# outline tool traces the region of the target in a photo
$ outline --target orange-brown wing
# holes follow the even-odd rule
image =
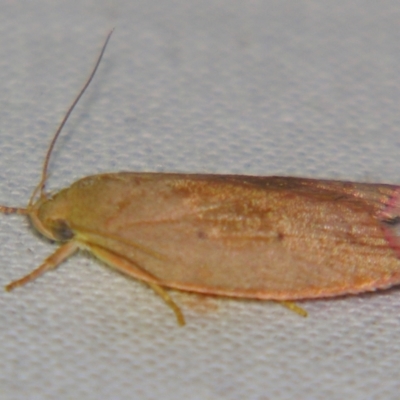
[[[387,287],[400,282],[400,263],[384,235],[381,219],[386,204],[395,191],[395,187],[386,185],[372,185],[290,178],[205,175],[118,173],[83,178],[67,190],[74,208],[69,211],[68,221],[77,233],[78,240],[100,246],[131,261],[159,279],[163,286],[205,293],[267,299],[295,299],[331,296]]]

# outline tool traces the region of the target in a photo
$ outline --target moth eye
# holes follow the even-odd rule
[[[62,241],[66,241],[72,239],[74,235],[73,231],[71,229],[66,221],[62,219],[58,219],[54,220],[50,221],[51,230],[53,234],[56,239]]]

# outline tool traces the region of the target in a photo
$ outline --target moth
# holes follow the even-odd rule
[[[85,177],[55,194],[46,193],[45,188],[49,159],[57,139],[70,114],[91,81],[99,65],[110,37],[110,32],[89,78],[65,116],[52,140],[45,159],[41,179],[25,208],[0,206],[0,212],[26,214],[36,229],[47,238],[60,243],[60,247],[32,272],[6,286],[8,291],[31,281],[43,273],[56,267],[78,250],[86,250],[111,267],[149,285],[173,309],[180,324],[184,324],[183,314],[166,289],[240,298],[276,300],[305,316],[305,311],[292,302],[296,300],[331,297],[384,289],[400,283],[400,187],[392,185],[359,183],[286,177],[260,177],[256,176],[118,172]]]

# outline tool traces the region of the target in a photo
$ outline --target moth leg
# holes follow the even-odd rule
[[[285,307],[303,317],[307,317],[308,314],[306,310],[299,306],[294,302],[290,301],[275,301],[279,304]]]
[[[166,303],[174,312],[176,316],[178,324],[181,326],[185,326],[185,319],[178,305],[175,303],[166,290],[165,290],[159,285],[152,282],[146,282]]]
[[[43,262],[39,267],[35,269],[27,275],[6,285],[5,288],[6,291],[10,291],[17,287],[24,285],[29,282],[32,281],[47,271],[55,268],[61,263],[74,253],[78,248],[78,244],[72,241],[64,244],[60,247]]]
[[[160,284],[159,280],[152,275],[148,273],[124,258],[96,245],[86,243],[85,246],[97,257],[111,267],[127,275],[144,282],[150,286],[164,301],[174,312],[176,316],[178,324],[182,326],[185,325],[185,319],[179,307],[173,300],[165,289]]]

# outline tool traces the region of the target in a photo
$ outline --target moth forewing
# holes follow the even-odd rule
[[[388,287],[400,280],[400,262],[385,236],[382,216],[396,186],[384,185],[365,185],[346,182],[318,181],[296,178],[140,173],[116,173],[93,176],[81,179],[64,192],[70,202],[69,208],[65,208],[63,199],[53,198],[52,213],[59,219],[66,221],[82,243],[86,243],[124,258],[151,276],[153,281],[165,287],[218,295],[278,300],[290,300],[334,296]],[[59,199],[65,214],[58,213],[56,204]]]

